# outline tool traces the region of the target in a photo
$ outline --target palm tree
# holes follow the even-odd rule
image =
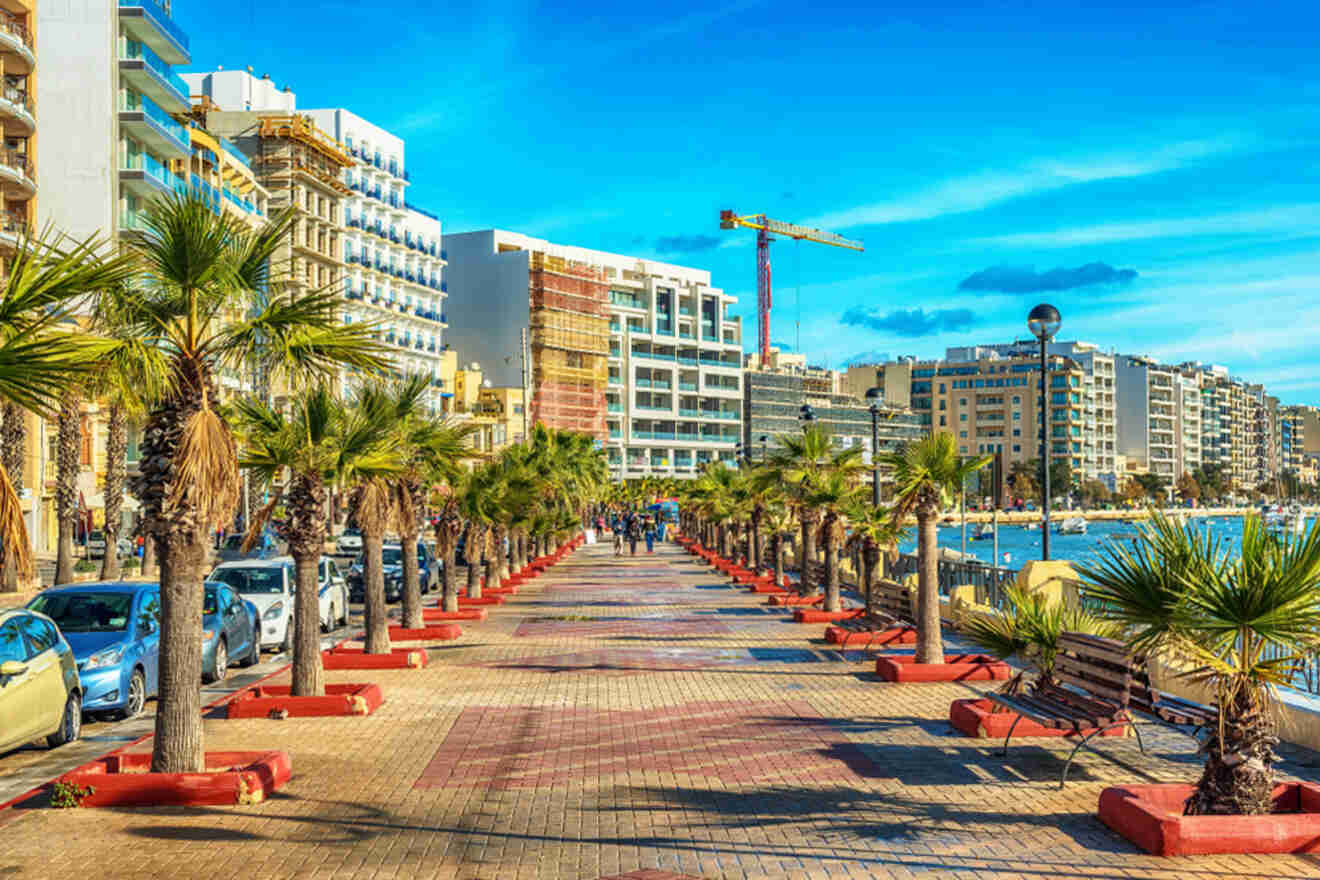
[[[1099,615],[1121,626],[1135,655],[1164,662],[1184,678],[1211,691],[1220,716],[1201,748],[1207,759],[1202,775],[1184,808],[1187,815],[1271,813],[1277,731],[1270,705],[1278,688],[1291,685],[1320,648],[1320,633],[1314,624],[1320,603],[1320,522],[1299,538],[1277,539],[1254,517],[1245,520],[1237,555],[1210,535],[1180,526],[1156,511],[1131,548],[1115,543],[1107,544],[1095,564],[1077,567],[1085,582],[1083,594]]]
[[[896,556],[898,544],[904,539],[906,530],[900,522],[896,524],[888,508],[874,506],[869,497],[859,497],[855,497],[849,512],[849,519],[851,528],[850,543],[860,546],[863,563],[861,577],[868,617],[874,613],[874,587],[877,581],[884,576],[884,560],[892,562]]]
[[[1053,672],[1060,635],[1065,632],[1081,633],[1111,638],[1119,634],[1120,628],[1112,622],[1099,618],[1087,609],[1052,600],[1044,593],[1009,585],[1004,588],[1002,602],[994,615],[969,615],[958,624],[960,634],[988,654],[1002,660],[1016,656],[1036,669],[1038,677],[1034,686],[1053,682]],[[1003,693],[1014,694],[1020,692],[1024,673],[1020,673],[1003,688]]]
[[[76,331],[71,309],[87,294],[115,288],[133,274],[134,262],[126,256],[102,257],[103,240],[96,237],[73,243],[50,231],[34,238],[21,237],[0,287],[0,401],[4,407],[4,468],[0,468],[0,569],[4,569],[6,588],[34,574],[29,536],[21,512],[19,490],[26,439],[24,410],[49,417],[64,407],[71,382],[88,377],[109,348],[102,340]]]
[[[288,211],[255,231],[232,215],[215,213],[202,196],[179,194],[148,207],[145,228],[127,244],[144,266],[137,290],[124,302],[129,324],[145,343],[168,353],[170,378],[159,400],[153,404],[143,431],[141,472],[132,485],[142,505],[145,532],[156,544],[161,583],[160,690],[151,767],[154,772],[197,772],[204,766],[198,679],[201,673],[202,567],[208,555],[208,532],[218,523],[228,522],[237,504],[240,487],[234,439],[220,414],[216,375],[223,368],[239,370],[259,356],[270,374],[289,378],[291,388],[338,374],[344,365],[373,371],[383,367],[366,325],[341,326],[338,296],[332,289],[298,295],[287,293],[270,269],[272,257],[288,233],[292,214]]]
[[[256,398],[245,398],[235,403],[236,421],[247,446],[238,463],[252,475],[257,485],[272,487],[272,498],[249,523],[245,548],[260,536],[277,504],[287,510],[287,541],[295,564],[294,637],[292,694],[296,696],[324,696],[324,679],[320,653],[318,567],[326,534],[327,521],[324,513],[328,486],[340,480],[390,478],[401,469],[389,434],[389,413],[359,409],[347,410],[323,384],[298,393],[283,412]]]
[[[467,524],[465,543],[468,564],[467,571],[467,593],[469,597],[481,597],[483,575],[492,586],[499,573],[491,574],[491,567],[495,560],[495,554],[490,539],[499,510],[499,471],[494,465],[486,465],[475,470],[464,484],[459,500],[460,510]],[[486,559],[486,569],[483,573],[481,562]]]
[[[782,486],[801,528],[801,549],[796,555],[801,579],[801,590],[804,595],[813,593],[812,569],[817,557],[817,538],[822,512],[810,502],[811,493],[822,472],[828,465],[835,450],[830,433],[819,425],[811,425],[801,435],[783,434],[778,437],[779,448],[767,461],[765,469],[758,473],[758,480]]]
[[[953,435],[936,432],[886,455],[881,459],[894,475],[895,491],[892,515],[895,525],[900,527],[911,514],[916,516],[918,528],[918,630],[915,654],[917,663],[939,664],[944,662],[940,623],[940,602],[938,588],[937,520],[942,509],[950,504],[968,476],[988,464],[991,459],[988,455],[971,461],[960,460]]]
[[[854,448],[836,454],[822,473],[808,483],[809,491],[807,501],[812,508],[822,512],[820,532],[821,542],[824,547],[824,609],[828,611],[842,610],[841,601],[839,551],[846,535],[844,512],[853,505],[861,489],[858,480],[858,473],[861,467],[860,449]]]

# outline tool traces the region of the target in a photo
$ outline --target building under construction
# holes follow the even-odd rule
[[[708,271],[558,244],[500,229],[444,235],[451,324],[446,337],[466,358],[478,360],[491,384],[528,388],[528,422],[587,432],[598,438],[616,479],[652,474],[692,476],[708,461],[733,460],[741,432],[742,364],[741,322],[727,313],[736,299],[711,286]]]
[[[529,263],[529,343],[531,359],[531,421],[552,427],[590,433],[603,443],[606,438],[605,399],[609,346],[608,287],[603,268],[533,251]]]

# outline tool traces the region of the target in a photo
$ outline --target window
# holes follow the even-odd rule
[[[13,619],[0,626],[0,663],[15,661],[22,662],[27,659],[27,653],[20,629],[18,619]]]
[[[1018,437],[1016,436],[1021,436],[1021,432],[1020,429],[1015,428],[1013,431],[1013,436]]]
[[[53,648],[58,644],[59,636],[50,624],[34,616],[24,616],[21,620],[20,626],[28,642],[27,655],[29,659],[34,658],[38,655]]]
[[[967,421],[967,415],[966,413],[962,413],[961,415],[960,413],[960,421],[965,422]]]
[[[126,630],[131,611],[132,594],[125,592],[63,592],[40,596],[31,606],[35,610],[53,619],[62,630],[73,633],[113,632]]]
[[[946,405],[947,401],[941,399],[939,405],[939,411],[946,411]]]
[[[1014,444],[1012,448],[1013,452],[1016,453],[1020,453],[1021,449],[1020,445],[1016,444]]]
[[[939,425],[943,427],[947,426],[947,420],[945,416],[941,415]]]
[[[961,431],[960,434],[960,439],[967,439],[968,435],[968,431]]]
[[[960,406],[964,406],[964,408],[967,404],[967,398],[960,398],[959,403]]]
[[[1013,421],[1020,421],[1021,417],[1021,413],[1017,411],[1013,412]]]
[[[946,390],[946,386],[945,383],[939,383],[939,393],[943,394]]]

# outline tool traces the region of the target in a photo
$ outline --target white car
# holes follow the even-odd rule
[[[286,652],[291,644],[295,577],[293,561],[287,557],[277,559],[250,559],[222,563],[213,570],[208,580],[228,584],[244,599],[253,603],[258,610],[261,631],[259,640],[262,648],[273,647]]]
[[[323,630],[327,632],[347,623],[349,611],[349,593],[346,579],[332,559],[322,556],[318,563],[318,586],[320,623]],[[292,558],[285,556],[270,561],[294,566]],[[294,586],[296,591],[296,575]]]
[[[339,555],[355,555],[361,552],[363,545],[360,530],[356,528],[348,528],[339,537],[336,543],[336,550]]]

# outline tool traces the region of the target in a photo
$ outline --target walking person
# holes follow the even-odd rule
[[[647,518],[645,526],[645,538],[648,554],[653,554],[654,550],[654,544],[656,537],[656,527],[653,519]]]
[[[641,526],[639,520],[633,516],[630,520],[627,530],[627,535],[629,543],[631,556],[635,556],[637,552],[637,545],[641,535]]]
[[[613,537],[614,554],[616,557],[621,556],[623,551],[624,529],[622,520],[616,512],[611,523],[611,529]]]

